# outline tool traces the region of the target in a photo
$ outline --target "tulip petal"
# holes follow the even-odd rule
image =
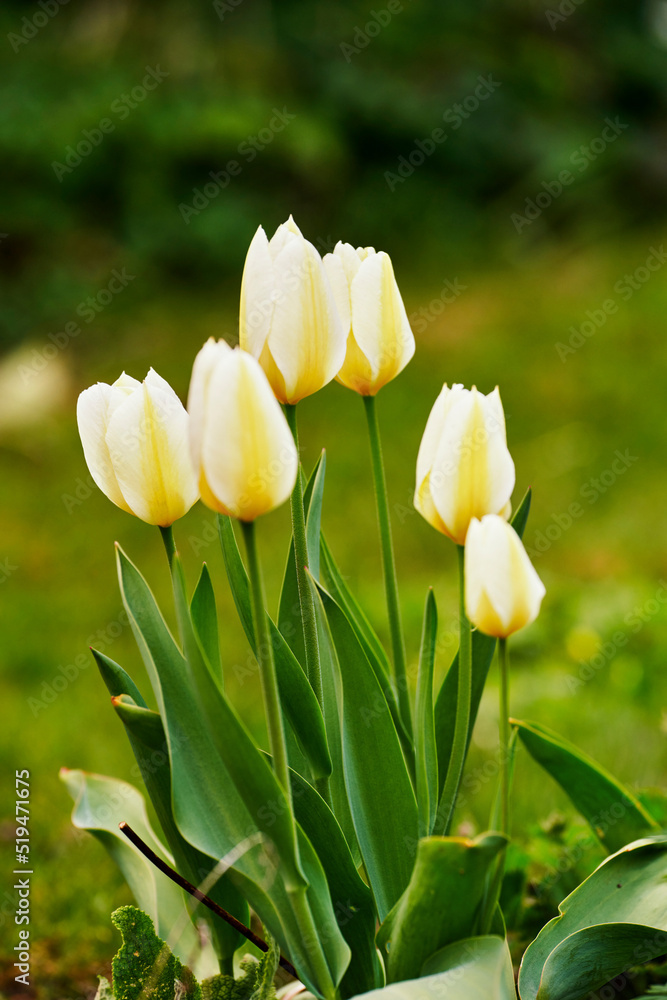
[[[233,516],[249,522],[283,503],[289,496],[296,480],[298,460],[295,444],[283,413],[259,364],[249,354],[236,349],[223,364],[218,364],[211,379],[202,446],[202,462],[206,479],[213,494]]]
[[[430,412],[419,449],[417,461],[417,476],[414,506],[434,528],[451,537],[448,530],[436,508],[432,495],[430,479],[438,449],[445,420],[452,406],[467,392],[461,383],[455,383],[451,388],[445,383]],[[439,481],[437,474],[433,480],[437,487]]]
[[[339,374],[340,380],[352,388],[365,394],[374,394],[401,371],[413,356],[415,349],[415,342],[404,305],[396,282],[390,257],[384,252],[370,254],[361,264],[351,285],[352,331],[359,349],[370,362],[372,377],[365,386],[360,386],[358,376],[353,367],[344,364]]]
[[[269,243],[269,248],[272,259],[275,259],[280,252],[292,234],[302,238],[302,234],[291,214],[287,221],[279,225]]]
[[[485,515],[482,520],[472,519],[467,535],[465,563],[466,606],[469,619],[484,633],[500,638],[505,638],[529,624],[537,617],[545,589],[531,562],[517,533],[498,515]]]
[[[323,263],[334,297],[343,330],[348,340],[352,321],[350,290],[350,283],[347,276],[344,262],[339,255],[330,253],[324,256]],[[358,264],[360,263],[354,254]]]
[[[363,395],[374,395],[375,379],[373,369],[369,360],[360,348],[352,332],[351,331],[348,337],[344,362],[336,378],[341,384]]]
[[[354,249],[351,244],[340,241],[335,246],[333,256],[340,260],[343,267],[347,282],[350,287],[361,265],[361,262],[367,258],[369,252],[376,253],[373,249],[368,250],[360,248]]]
[[[106,440],[106,435],[110,418],[115,409],[127,398],[126,382],[119,385],[123,377],[129,381],[129,376],[122,376],[113,386],[103,383],[98,383],[80,393],[77,403],[77,421],[84,452],[85,459],[92,477],[96,484],[111,501],[126,512],[132,513],[123,495],[116,476]],[[136,381],[136,387],[142,384]]]
[[[430,486],[434,503],[451,536],[459,545],[464,543],[471,518],[503,510],[513,489],[515,478],[514,464],[507,448],[502,410],[498,414],[499,396],[492,395],[491,402],[474,388],[469,392],[463,392],[447,413],[430,477]]]
[[[273,263],[269,242],[261,225],[253,237],[247,253],[242,279],[240,303],[240,346],[258,359],[261,355],[270,330],[277,292],[274,278]]]
[[[179,399],[167,382],[151,369],[141,388],[133,392],[113,413],[107,427],[106,440],[120,489],[132,513],[149,523],[166,527],[185,514],[198,497],[195,475],[190,456],[188,436],[188,416]]]
[[[216,364],[220,359],[233,349],[223,340],[216,341],[211,336],[198,353],[194,361],[188,395],[187,406],[189,417],[189,429],[190,451],[195,469],[199,469],[201,464],[201,442],[211,377]]]
[[[272,358],[283,376],[285,384],[285,397],[282,402],[295,403],[321,388],[336,376],[344,360],[346,344],[343,329],[332,291],[319,254],[313,245],[301,237],[289,233],[286,237],[284,246],[273,262],[276,286],[280,291],[275,304],[268,342]]]

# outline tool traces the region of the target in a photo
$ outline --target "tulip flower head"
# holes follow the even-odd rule
[[[165,527],[182,517],[198,498],[198,490],[188,451],[188,414],[170,385],[151,369],[142,383],[124,373],[112,385],[98,383],[80,393],[77,405],[77,421],[86,461],[93,479],[106,496],[119,507],[149,523]]]
[[[250,244],[243,272],[240,311],[240,346],[259,361],[267,376],[275,395],[281,402],[293,404],[323,387],[338,374],[345,356],[345,337],[331,287],[318,251],[303,236],[290,216],[269,241],[261,225]]]
[[[417,478],[414,502],[416,508],[430,524],[460,545],[464,545],[470,521],[488,514],[499,514],[507,518],[511,510],[510,499],[515,481],[515,467],[507,446],[504,414],[498,388],[486,396],[474,388],[467,390],[460,383],[450,387],[444,386],[430,413],[420,447],[417,462]]]
[[[296,481],[298,458],[294,440],[282,410],[258,361],[240,348],[231,349],[224,341],[210,338],[200,351],[194,363],[188,399],[190,419],[190,448],[203,502],[212,509],[245,521],[250,521],[282,504],[290,495]]]
[[[516,531],[502,518],[496,515],[486,515],[481,520],[473,519],[470,524],[465,547],[465,599],[467,616],[473,625],[486,634],[504,639],[534,621],[539,612],[545,588],[534,568]]]
[[[349,244],[339,242],[332,253],[326,255],[323,262],[331,283],[346,337],[346,352],[344,362],[337,376],[338,382],[363,395],[374,395],[407,365],[415,352],[415,342],[394,274],[390,257],[383,251],[378,253],[372,248],[354,248]]]

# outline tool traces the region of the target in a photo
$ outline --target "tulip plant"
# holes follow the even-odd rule
[[[151,370],[142,384],[124,373],[113,385],[97,384],[80,394],[78,421],[86,461],[97,484],[116,505],[160,529],[171,573],[177,630],[173,634],[144,577],[121,547],[116,552],[122,597],[153,693],[147,701],[145,678],[92,651],[129,741],[161,831],[151,828],[141,792],[125,782],[79,771],[62,771],[75,803],[73,823],[96,834],[122,868],[138,903],[112,916],[125,941],[114,963],[114,983],[101,982],[98,997],[274,997],[273,973],[284,968],[281,996],[339,1000],[370,995],[380,1000],[508,1000],[517,996],[507,936],[511,893],[504,872],[511,827],[510,802],[513,758],[519,743],[562,786],[610,856],[563,903],[523,955],[518,985],[521,1000],[578,1000],[622,971],[667,952],[667,839],[648,806],[588,757],[540,724],[510,718],[508,640],[537,617],[545,590],[522,545],[530,494],[510,513],[515,479],[500,394],[444,385],[429,416],[417,458],[415,507],[459,552],[461,645],[438,690],[434,686],[438,625],[435,596],[427,592],[420,649],[403,635],[375,396],[409,361],[416,348],[388,255],[339,243],[323,260],[290,218],[269,241],[260,227],[250,246],[241,286],[240,347],[209,339],[195,359],[186,411],[168,384]],[[368,426],[392,653],[388,653],[352,592],[321,530],[325,458],[307,479],[299,466],[297,404],[335,378],[363,398]],[[227,692],[213,581],[205,563],[194,589],[186,582],[173,526],[199,498],[216,514],[229,586],[257,666],[256,690],[263,707],[267,739],[255,741]],[[457,835],[455,821],[471,734],[496,647],[500,674],[499,788],[488,831],[472,839]],[[263,590],[258,519],[290,498],[292,530],[278,614],[269,614]],[[409,684],[407,664],[418,663],[415,684]]]

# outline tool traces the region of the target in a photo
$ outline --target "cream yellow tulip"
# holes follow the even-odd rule
[[[314,246],[306,240],[290,216],[269,241],[261,225],[250,244],[243,272],[240,311],[240,346],[260,362],[268,378],[275,395],[281,402],[293,404],[323,387],[338,374],[345,356],[345,336],[332,291],[320,255]]]
[[[99,487],[117,506],[151,524],[167,527],[184,515],[199,497],[188,448],[188,414],[170,385],[151,369],[142,383],[124,373],[112,385],[98,383],[80,393],[77,405],[77,421],[86,461],[92,477]]]
[[[486,634],[504,639],[534,621],[539,612],[545,589],[531,562],[517,533],[504,519],[496,515],[486,515],[481,520],[473,519],[470,524],[465,547],[465,599],[467,616],[473,625]]]
[[[232,349],[222,340],[216,342],[211,337],[195,358],[188,399],[190,419],[190,446],[193,463],[197,473],[202,500],[212,509],[245,521],[252,521],[283,503],[290,495],[296,480],[298,461],[295,443],[282,410],[258,361],[240,348]]]
[[[339,242],[332,253],[326,255],[323,260],[334,294],[346,337],[346,353],[344,362],[337,376],[339,382],[362,395],[374,395],[407,365],[415,352],[415,342],[394,274],[390,257],[383,251],[377,252],[372,248],[354,248],[349,244]]]
[[[510,517],[510,498],[515,484],[515,467],[507,446],[504,414],[498,388],[486,396],[474,388],[467,390],[460,383],[450,387],[444,386],[430,413],[418,453],[415,507],[430,524],[460,545],[464,545],[470,521],[490,513]]]

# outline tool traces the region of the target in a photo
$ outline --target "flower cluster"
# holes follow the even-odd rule
[[[95,482],[116,505],[150,523],[166,527],[185,514],[199,496],[212,509],[249,523],[283,503],[294,490],[299,464],[297,447],[280,402],[288,409],[335,379],[364,397],[373,397],[408,364],[416,346],[388,254],[340,242],[323,259],[290,217],[269,240],[260,226],[248,249],[241,289],[239,348],[209,339],[195,359],[186,411],[169,385],[151,369],[142,384],[124,373],[111,385],[97,383],[79,397],[77,416],[85,457]],[[456,385],[444,386],[430,413],[417,458],[415,507],[430,524],[466,550],[466,608],[472,623],[488,634],[504,638],[536,617],[544,591],[515,531],[507,524],[515,478],[514,464],[507,446],[504,414],[498,387],[488,395]]]

